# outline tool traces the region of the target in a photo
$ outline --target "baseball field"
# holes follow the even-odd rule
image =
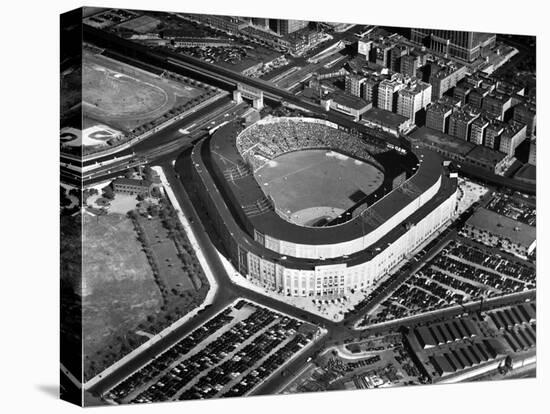
[[[82,80],[82,96],[85,128],[98,124],[105,124],[121,131],[128,131],[153,120],[163,115],[177,106],[183,104],[204,93],[204,89],[164,78],[157,75],[91,52],[85,52],[83,57]]]
[[[334,151],[320,150],[304,150],[284,154],[272,160],[255,172],[256,179],[266,194],[272,197],[278,213],[288,220],[300,225],[309,226],[317,224],[322,220],[329,220],[337,216],[352,206],[363,197],[373,192],[382,184],[384,177],[383,172],[371,164],[349,157]]]

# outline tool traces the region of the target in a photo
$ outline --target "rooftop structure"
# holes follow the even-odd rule
[[[483,145],[485,136],[485,131],[490,122],[490,120],[487,116],[483,115],[477,118],[473,121],[471,125],[470,136],[470,141],[477,145]]]
[[[506,166],[507,156],[501,152],[491,149],[481,145],[477,145],[465,156],[465,161],[477,167],[480,167],[498,174],[503,173]]]
[[[494,149],[498,149],[500,145],[500,138],[503,131],[506,126],[505,123],[497,119],[491,119],[489,124],[486,128],[485,133],[484,143],[483,144],[489,148]]]
[[[362,114],[372,108],[372,103],[364,100],[362,98],[335,91],[322,99],[322,103],[327,110],[332,109],[347,115],[353,116],[356,121]]]
[[[364,113],[361,118],[363,123],[371,127],[383,130],[397,136],[407,130],[411,127],[411,120],[407,117],[379,108],[372,108]]]
[[[365,78],[359,75],[355,74],[348,74],[345,79],[345,89],[346,93],[356,96],[361,97],[362,84],[364,84]]]
[[[504,129],[502,133],[500,138],[499,151],[500,151],[512,157],[518,145],[524,141],[526,137],[526,132],[527,126],[520,122],[515,121],[511,121]]]
[[[390,111],[395,112],[397,108],[397,102],[398,96],[397,92],[405,87],[405,85],[402,78],[397,77],[390,79],[385,79],[380,82],[378,89],[378,97],[377,106],[382,109]]]
[[[481,108],[488,113],[488,115],[494,118],[504,121],[505,115],[507,111],[511,108],[512,104],[512,100],[510,95],[505,94],[498,92],[493,92],[488,95],[483,99]]]
[[[432,100],[436,100],[441,98],[445,92],[456,86],[458,82],[466,76],[466,67],[449,62],[445,63],[441,62],[430,62],[427,67],[428,75],[428,80],[432,85]]]
[[[427,110],[426,115],[426,127],[436,130],[440,132],[447,132],[449,119],[453,111],[453,107],[450,105],[441,102],[437,102],[430,105]]]
[[[449,135],[458,138],[468,141],[470,136],[470,129],[471,125],[475,119],[480,115],[465,108],[456,111],[450,116],[449,123]]]
[[[410,82],[403,88],[398,91],[397,113],[408,118],[413,122],[415,122],[417,113],[421,110],[426,108],[431,102],[431,92],[432,86],[429,84],[416,79],[415,81]]]

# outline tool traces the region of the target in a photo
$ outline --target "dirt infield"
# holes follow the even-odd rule
[[[163,78],[102,56],[85,52],[83,62],[82,88],[83,109],[86,127],[92,126],[98,123],[103,123],[120,130],[127,131],[159,117],[178,105],[185,103],[202,94],[204,90]]]
[[[255,174],[257,180],[266,194],[272,197],[279,214],[288,220],[301,225],[312,225],[323,219],[331,219],[352,206],[363,196],[372,193],[382,184],[384,176],[380,170],[371,164],[354,159],[333,151],[319,150],[305,150],[285,154],[276,158],[258,170]]]

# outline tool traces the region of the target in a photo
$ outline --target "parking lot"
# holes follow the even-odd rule
[[[497,213],[531,226],[536,226],[536,208],[526,202],[515,197],[499,193],[496,194],[488,205],[487,208]]]
[[[536,284],[535,268],[529,264],[468,241],[462,239],[451,241],[434,257],[423,266],[419,271],[412,275],[389,297],[374,312],[370,319],[370,323],[376,323],[409,316],[450,306],[465,303],[483,298],[488,298],[535,288]]]
[[[108,392],[104,397],[122,403],[135,403],[245,395],[253,390],[255,386],[275,372],[305,346],[314,340],[317,330],[314,326],[244,300],[239,300],[228,307],[128,378]]]

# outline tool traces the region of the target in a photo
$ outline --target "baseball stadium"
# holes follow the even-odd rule
[[[420,148],[390,148],[382,141],[322,119],[303,117],[267,117],[245,128],[238,122],[227,123],[177,159],[176,168],[196,207],[210,228],[212,240],[242,275],[268,289],[290,296],[338,296],[355,289],[370,289],[425,241],[454,215],[456,210],[457,180],[448,173],[439,154]]]

